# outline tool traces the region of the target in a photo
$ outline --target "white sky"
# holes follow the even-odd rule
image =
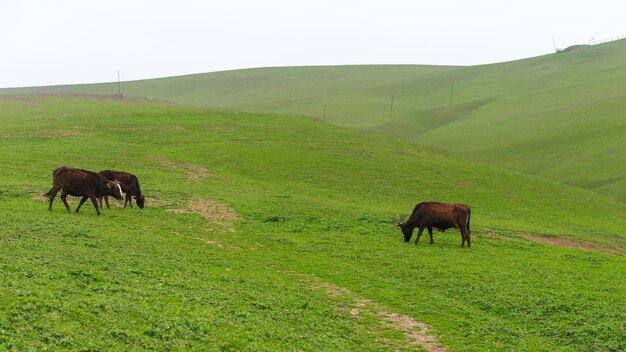
[[[91,1],[55,0],[0,0],[0,87],[5,87],[115,81],[119,69],[123,80],[130,80],[253,67],[348,64],[441,64],[467,65],[514,60],[553,52],[552,36],[559,48],[586,43],[592,38],[603,39],[626,35],[626,0],[569,1],[523,0],[440,0],[418,1],[320,0],[310,1],[266,0],[262,1],[242,0],[172,1],[124,0]]]

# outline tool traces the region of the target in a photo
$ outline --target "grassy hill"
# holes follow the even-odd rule
[[[194,349],[250,351],[289,350],[416,350],[425,334],[452,351],[503,350],[623,350],[626,345],[623,321],[626,257],[603,252],[623,252],[626,247],[626,205],[575,187],[467,160],[426,147],[369,135],[308,119],[270,114],[221,112],[136,100],[106,100],[98,97],[0,97],[0,279],[0,347],[15,350],[63,350]],[[148,200],[145,210],[112,208],[99,217],[88,203],[79,214],[67,214],[57,198],[51,214],[40,194],[51,187],[51,171],[62,164],[97,170],[107,168],[128,170],[138,175]],[[404,244],[394,221],[400,213],[408,213],[419,200],[461,201],[472,205],[473,248],[461,250],[458,232],[436,233],[434,246],[422,238],[419,247]],[[537,233],[592,246],[594,251],[558,247],[530,241]]]
[[[534,175],[538,175],[587,189],[622,202],[626,202],[626,137],[626,121],[623,113],[626,109],[626,40],[595,46],[580,46],[565,52],[512,62],[468,67],[413,66],[409,65],[270,68],[221,72],[122,83],[122,90],[125,95],[164,99],[188,105],[243,111],[271,112],[301,115],[322,119],[337,125],[362,130],[373,131],[402,140],[431,145],[479,161]],[[117,83],[105,84],[32,88],[0,91],[6,93],[65,92],[117,94]],[[392,95],[394,100],[393,113],[389,117]]]

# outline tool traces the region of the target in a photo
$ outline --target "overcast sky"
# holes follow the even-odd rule
[[[8,87],[115,81],[120,69],[122,81],[253,67],[352,64],[415,64],[468,65],[506,61],[553,53],[553,38],[558,48],[626,35],[626,0],[580,0],[557,1],[457,0],[420,1],[318,0],[313,1],[279,0],[250,1],[246,0],[169,1],[147,0],[67,1],[0,0],[0,87]]]

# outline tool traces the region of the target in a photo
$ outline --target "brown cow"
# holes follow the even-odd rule
[[[78,196],[83,196],[77,207],[75,212],[78,213],[80,208],[87,198],[91,199],[98,215],[101,215],[97,202],[97,197],[105,195],[110,195],[120,200],[122,199],[122,191],[119,182],[107,180],[97,173],[81,169],[61,167],[53,171],[53,187],[44,195],[49,196],[49,211],[52,211],[52,203],[57,193],[61,190],[61,198],[68,212],[70,212],[70,207],[66,200],[67,195]]]
[[[145,204],[145,197],[142,195],[138,180],[135,175],[125,172],[119,171],[105,170],[98,173],[107,179],[120,181],[121,191],[126,194],[125,198],[124,207],[125,209],[128,202],[131,208],[133,207],[131,195],[135,195],[135,200],[140,209],[143,209]],[[105,195],[99,198],[100,203],[100,207],[102,207],[102,198],[104,198],[108,210],[109,208],[108,196]]]
[[[415,228],[419,228],[416,240],[414,244],[417,245],[420,237],[424,229],[428,229],[430,240],[430,244],[433,244],[432,232],[433,228],[442,232],[449,228],[455,227],[461,231],[462,241],[461,247],[463,248],[466,241],[469,248],[470,246],[470,217],[471,211],[468,205],[456,203],[454,204],[435,202],[423,202],[416,205],[410,217],[406,222],[402,222],[398,224],[404,235],[404,241],[409,242]]]

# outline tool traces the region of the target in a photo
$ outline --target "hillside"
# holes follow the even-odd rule
[[[432,149],[379,136],[371,136],[308,119],[273,114],[221,112],[129,99],[119,101],[99,97],[0,97],[0,164],[0,303],[0,347],[17,350],[65,349],[69,350],[192,349],[247,351],[284,350],[413,350],[438,344],[452,351],[500,350],[624,350],[624,282],[626,257],[619,255],[626,247],[626,205],[557,182],[481,164]],[[128,170],[138,175],[148,200],[145,210],[113,208],[98,218],[90,204],[85,205],[79,214],[67,214],[58,198],[50,214],[41,196],[51,185],[51,171],[60,165]],[[403,243],[395,222],[400,213],[409,213],[417,201],[430,199],[461,202],[472,205],[472,249],[460,250],[460,235],[454,229],[436,234],[433,246],[423,237],[418,247]],[[538,234],[569,240],[593,251],[558,247],[531,241]]]
[[[585,188],[622,202],[626,202],[626,120],[622,117],[626,107],[626,40],[595,46],[580,46],[570,51],[506,63],[466,67],[415,66],[408,65],[269,68],[221,72],[121,83],[124,95],[163,99],[187,105],[231,110],[269,112],[303,115],[323,119],[336,125],[375,132],[403,140],[437,147],[479,161]],[[117,84],[105,84],[0,90],[0,93],[64,93],[68,92],[110,94],[117,94]],[[389,118],[392,95],[394,100],[392,114]]]

